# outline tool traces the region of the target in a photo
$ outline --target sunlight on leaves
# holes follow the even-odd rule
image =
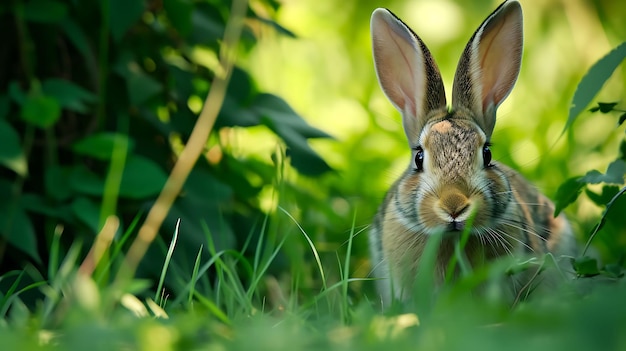
[[[19,135],[10,124],[0,118],[0,139],[3,145],[0,149],[0,164],[12,170],[22,177],[28,173],[28,164],[21,146]]]
[[[573,98],[569,113],[567,122],[563,130],[564,133],[574,122],[578,116],[592,100],[622,61],[626,58],[626,43],[625,41],[593,65],[579,83]]]
[[[608,168],[605,174],[603,174],[596,170],[589,171],[586,175],[582,177],[579,181],[583,183],[592,184],[606,183],[609,184],[622,184],[624,181],[624,176],[626,173],[626,162],[618,159],[609,164]]]

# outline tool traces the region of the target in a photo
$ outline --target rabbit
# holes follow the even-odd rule
[[[444,280],[446,267],[454,251],[454,243],[465,229],[468,219],[473,215],[473,222],[464,252],[470,263],[489,261],[504,256],[552,253],[557,257],[570,254],[573,249],[572,229],[564,215],[553,217],[554,204],[514,170],[493,160],[490,141],[496,120],[496,110],[512,90],[520,70],[523,42],[523,17],[519,1],[509,0],[503,3],[480,25],[467,44],[459,61],[453,83],[451,109],[447,107],[443,83],[439,70],[428,49],[421,39],[391,11],[379,7],[371,16],[371,31],[374,63],[377,77],[384,94],[402,115],[403,126],[411,151],[411,160],[408,168],[391,187],[373,220],[369,234],[372,275],[377,278],[377,290],[383,303],[389,303],[392,299],[406,300],[410,297],[421,256],[429,236],[443,232],[435,263],[435,283],[440,285]]]

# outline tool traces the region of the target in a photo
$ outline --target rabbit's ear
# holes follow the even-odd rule
[[[402,113],[404,128],[411,146],[416,146],[419,135],[425,123],[428,112],[439,108],[445,108],[446,102],[443,84],[438,68],[427,48],[416,34],[389,10],[380,8],[374,11],[371,18],[371,30],[374,60],[377,76],[383,91],[396,108]]]
[[[481,25],[469,41],[459,62],[454,81],[452,106],[454,110],[468,110],[489,138],[494,128],[497,107],[508,96],[514,85],[520,69],[523,43],[523,22],[521,6],[516,0],[509,0],[500,5]]]

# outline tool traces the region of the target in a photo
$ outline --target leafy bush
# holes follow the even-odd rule
[[[219,61],[221,43],[232,6],[231,1],[202,1],[168,0],[163,1],[121,0],[79,2],[55,0],[13,1],[1,4],[3,50],[0,56],[0,166],[0,192],[6,196],[0,205],[0,231],[4,272],[29,262],[42,269],[55,235],[61,235],[61,251],[66,253],[70,244],[78,241],[90,246],[110,215],[118,216],[122,223],[116,235],[116,241],[146,213],[165,184],[169,171],[188,139],[214,77],[224,73]],[[230,148],[229,129],[264,125],[282,140],[294,168],[304,175],[315,176],[330,170],[329,165],[306,143],[309,138],[329,138],[328,134],[310,126],[280,97],[260,91],[246,70],[235,67],[220,113],[203,157],[197,162],[165,221],[166,241],[179,217],[183,224],[175,260],[182,267],[191,267],[199,247],[203,246],[204,257],[208,257],[209,240],[218,249],[241,247],[249,235],[258,235],[260,222],[265,215],[260,207],[259,193],[276,182],[276,165],[269,159],[243,158]],[[247,9],[241,45],[230,49],[245,52],[254,47],[259,27],[270,27],[288,37],[294,35],[267,17],[279,8],[277,1],[265,0]],[[153,246],[144,264],[144,274],[155,276],[154,262],[161,262],[165,251]]]
[[[569,179],[560,186],[556,196],[556,202],[555,215],[559,213],[567,206],[576,200],[583,190],[589,199],[598,206],[604,208],[601,218],[589,235],[582,251],[582,256],[574,260],[574,268],[580,276],[591,276],[602,274],[615,278],[623,276],[624,253],[626,252],[626,243],[617,238],[626,236],[626,229],[623,222],[623,215],[626,211],[626,197],[623,196],[626,191],[624,183],[626,175],[626,135],[620,142],[617,158],[609,164],[605,173],[595,170],[590,170],[583,176],[577,176]],[[624,42],[596,63],[587,73],[578,86],[574,96],[567,123],[563,132],[569,129],[582,111],[589,104],[612,74],[626,57],[626,42]],[[601,240],[609,245],[600,245],[603,249],[612,251],[610,257],[619,257],[619,262],[611,262],[602,268],[598,267],[597,259],[586,256],[591,243],[602,229],[603,235],[612,236]],[[588,111],[597,112],[604,114],[618,113],[616,127],[621,127],[626,119],[626,111],[617,108],[618,103],[600,103]],[[602,184],[597,190],[591,189],[589,185],[598,185]]]

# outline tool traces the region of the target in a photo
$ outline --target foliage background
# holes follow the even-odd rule
[[[369,17],[374,7],[388,7],[405,20],[428,45],[438,63],[448,90],[460,52],[475,28],[499,3],[495,1],[341,1],[294,0],[290,1],[251,0],[235,71],[222,110],[203,157],[197,165],[137,274],[157,281],[177,219],[182,218],[177,244],[165,285],[165,294],[180,298],[188,287],[199,249],[202,265],[212,261],[216,252],[232,248],[250,257],[261,252],[267,256],[283,245],[269,270],[285,289],[307,296],[346,276],[367,277],[369,270],[365,230],[389,186],[406,166],[408,154],[399,116],[381,93],[374,75],[369,39]],[[62,258],[75,253],[72,248],[80,244],[77,257],[84,258],[106,219],[115,214],[121,221],[108,264],[117,269],[121,261],[114,250],[124,251],[160,190],[189,133],[215,75],[221,74],[218,59],[224,27],[229,18],[230,1],[196,0],[131,1],[13,0],[0,4],[0,165],[0,261],[0,289],[5,304],[12,291],[40,281],[53,283]],[[595,169],[603,170],[615,157],[624,134],[611,115],[585,114],[560,138],[575,87],[589,66],[626,38],[626,26],[621,15],[626,12],[626,3],[607,0],[524,0],[525,44],[522,71],[515,90],[501,107],[494,137],[493,158],[517,168],[552,198],[565,179]],[[618,261],[626,248],[626,228],[619,216],[625,209],[624,199],[593,245],[606,262]],[[603,209],[584,198],[567,210],[581,242],[585,240]],[[626,84],[626,72],[619,68],[599,96],[598,101],[622,101]],[[196,288],[200,294],[210,294],[223,277],[213,268]],[[110,282],[111,267],[96,267],[95,281],[103,288]],[[359,300],[370,287],[369,282],[350,283],[350,295]],[[45,292],[30,289],[20,296],[31,308]],[[327,276],[321,278],[314,255],[319,254]],[[245,269],[240,269],[243,282],[256,278]],[[312,251],[304,235],[311,239],[316,249]],[[349,267],[341,269],[348,251]]]

